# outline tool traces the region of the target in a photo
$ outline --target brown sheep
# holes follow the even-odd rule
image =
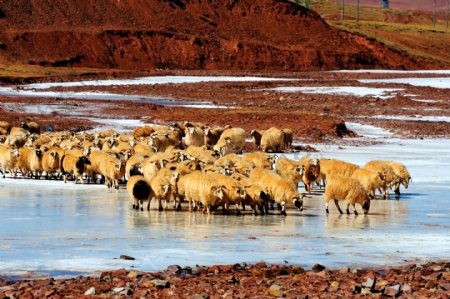
[[[61,159],[64,155],[64,151],[61,149],[57,147],[51,147],[43,154],[42,165],[43,170],[46,174],[46,179],[50,179],[56,175],[56,173],[60,171],[60,161]]]
[[[126,187],[130,197],[132,201],[132,205],[133,209],[139,210],[143,211],[143,201],[148,201],[147,208],[148,211],[150,206],[150,201],[153,195],[151,188],[143,176],[132,176],[128,181]]]
[[[3,175],[3,179],[4,178],[7,171],[9,171],[11,175],[15,176],[15,167],[17,159],[19,156],[19,152],[17,149],[13,149],[9,147],[1,146],[0,144],[0,171]]]
[[[105,178],[105,183],[108,188],[112,188],[119,189],[119,180],[123,178],[125,174],[125,161],[109,156],[100,162],[99,168],[100,172]]]
[[[155,132],[155,130],[153,127],[145,126],[143,127],[138,127],[133,130],[133,135],[135,139],[137,139],[141,137],[147,137],[151,135],[151,134]]]
[[[301,165],[296,161],[283,157],[280,157],[276,163],[275,166],[276,172],[282,177],[289,180],[290,181],[296,186],[298,186],[299,182],[303,180],[303,176],[305,171],[305,167]]]
[[[391,166],[400,183],[407,189],[409,184],[411,181],[411,177],[408,170],[407,170],[406,166],[401,163],[394,161],[387,160],[382,162],[390,166]],[[398,188],[394,190],[397,196],[401,195],[400,194],[400,188]]]
[[[282,129],[283,135],[284,136],[283,141],[283,149],[289,151],[292,149],[293,137],[293,131],[290,129],[284,128],[286,129]]]
[[[272,169],[275,159],[276,155],[272,155],[262,152],[254,152],[247,154],[243,155],[242,159],[253,162],[255,166],[255,167],[259,168]]]
[[[5,133],[2,135],[6,135],[10,133],[11,128],[11,124],[9,122],[5,121],[0,121],[0,128],[4,130]]]
[[[320,170],[321,166],[319,160],[312,159],[306,156],[301,159],[300,159],[298,163],[302,166],[304,167],[304,172],[303,177],[302,179],[305,186],[305,190],[309,192],[311,192],[313,183],[317,181],[319,179],[320,175]]]
[[[61,160],[61,172],[64,176],[64,183],[67,183],[68,175],[72,175],[75,180],[75,185],[79,179],[82,185],[83,183],[84,185],[83,174],[86,168],[86,165],[90,165],[91,163],[88,157],[84,156],[79,157],[70,155],[64,155]]]
[[[217,173],[213,172],[209,174],[222,186],[223,193],[223,198],[221,203],[223,208],[223,214],[229,214],[229,204],[235,205],[237,211],[237,215],[241,214],[239,206],[245,201],[246,197],[246,192],[244,187],[240,185],[238,181],[229,176],[227,176]]]
[[[20,125],[20,127],[28,131],[32,134],[40,134],[40,125],[35,122],[22,122]]]
[[[204,132],[204,144],[210,146],[215,146],[220,138],[220,137],[224,130],[224,128],[217,127],[212,129],[210,128],[206,128]]]
[[[302,196],[298,193],[297,189],[290,181],[283,178],[279,175],[269,170],[257,168],[254,168],[250,174],[250,179],[256,182],[261,187],[271,200],[278,204],[281,208],[281,215],[286,216],[287,214],[285,208],[286,203],[293,203],[301,212],[303,209],[303,203]]]
[[[31,134],[26,130],[22,128],[14,127],[12,128],[11,129],[10,134],[5,142],[5,144],[13,146],[17,148],[23,147],[28,140],[28,136]]]
[[[171,169],[166,167],[158,171],[155,176],[151,179],[149,183],[151,188],[153,192],[153,195],[158,202],[159,211],[163,211],[162,201],[165,200],[165,207],[167,207],[167,203],[172,199],[174,200],[174,207],[181,206],[177,204],[176,199],[177,193],[177,183],[179,176],[179,174],[175,172]]]
[[[340,175],[344,176],[351,177],[352,175],[359,167],[358,165],[340,160],[336,159],[332,159],[320,158],[320,178],[323,183],[324,187],[326,183],[326,179],[327,175]]]
[[[354,171],[351,177],[357,179],[368,193],[371,198],[375,199],[375,190],[384,188],[386,184],[385,178],[383,174],[382,173],[362,168],[361,168]]]
[[[374,160],[366,163],[364,166],[365,169],[368,169],[373,171],[382,173],[385,177],[386,184],[382,189],[383,195],[387,200],[389,197],[389,192],[388,187],[389,187],[396,193],[400,191],[398,191],[400,184],[400,179],[396,176],[392,166],[391,166],[387,164],[383,161],[378,160]]]
[[[241,128],[231,128],[223,131],[223,132],[217,144],[212,148],[221,154],[222,156],[234,152],[238,153],[242,153],[245,143],[245,130]]]
[[[284,142],[284,135],[282,131],[276,128],[272,127],[264,132],[261,138],[261,150],[264,152],[272,151],[273,152],[281,152]]]
[[[221,202],[224,196],[223,191],[223,187],[215,180],[209,175],[199,171],[195,171],[180,178],[177,185],[179,195],[187,200],[189,204],[189,211],[195,208],[198,202],[203,205],[203,212],[210,213],[212,207]]]
[[[355,204],[358,203],[363,207],[364,214],[367,214],[370,208],[370,199],[368,195],[361,184],[356,179],[339,175],[330,175],[327,179],[327,184],[325,190],[324,197],[326,204],[326,213],[329,214],[328,204],[330,200],[334,200],[336,206],[341,215],[342,211],[339,205],[338,201],[343,200],[347,200],[347,206],[346,210],[347,214],[350,214],[349,206],[352,205],[354,209],[354,214],[358,215],[356,209]]]
[[[260,149],[262,135],[263,135],[265,131],[263,130],[252,130],[250,134],[252,137],[253,142],[258,150],[259,147]]]
[[[193,146],[202,146],[204,145],[205,135],[203,129],[196,127],[186,127],[185,132],[185,143],[186,147]]]
[[[21,148],[19,151],[19,156],[17,160],[17,164],[16,168],[20,170],[23,176],[29,175],[33,177],[33,176],[38,180],[43,171],[42,166],[42,160],[43,154],[41,150],[37,149]]]

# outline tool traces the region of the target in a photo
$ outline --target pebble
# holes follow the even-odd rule
[[[150,282],[158,288],[169,288],[170,286],[170,285],[169,281],[165,280],[155,279]]]
[[[84,294],[85,295],[95,295],[96,291],[95,287],[92,287],[88,289]]]
[[[276,297],[281,297],[283,292],[283,290],[281,286],[277,284],[272,284],[269,289],[269,294]]]
[[[387,296],[394,297],[398,295],[400,291],[400,285],[393,285],[395,286],[390,286],[386,287],[384,291],[384,295]]]
[[[117,294],[125,290],[125,288],[123,287],[117,287],[113,289],[112,292],[113,294]]]
[[[120,257],[119,258],[123,260],[135,260],[135,258],[127,255],[120,255]]]

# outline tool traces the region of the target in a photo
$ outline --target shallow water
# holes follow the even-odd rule
[[[306,210],[302,212],[291,210],[286,218],[275,215],[259,217],[248,214],[240,217],[168,211],[164,212],[151,211],[137,212],[132,210],[125,190],[116,191],[108,190],[103,186],[76,185],[53,181],[49,182],[19,179],[0,179],[0,273],[11,275],[31,272],[37,275],[53,275],[71,273],[66,271],[92,272],[96,270],[136,267],[141,270],[160,270],[171,264],[187,265],[191,266],[243,262],[256,262],[262,260],[272,263],[289,263],[310,266],[315,263],[321,263],[329,267],[382,265],[407,261],[446,258],[450,255],[450,211],[448,194],[450,190],[450,140],[394,140],[389,132],[369,126],[350,124],[351,128],[367,135],[367,139],[383,139],[386,144],[366,147],[351,147],[339,149],[335,146],[321,146],[320,151],[312,156],[336,157],[362,165],[370,159],[393,159],[403,162],[408,166],[413,178],[410,188],[404,191],[400,200],[378,200],[372,202],[370,216],[338,215],[334,205],[330,207],[330,215],[326,216],[322,197],[310,197],[305,199]],[[129,261],[117,259],[122,254],[133,256],[137,260]]]

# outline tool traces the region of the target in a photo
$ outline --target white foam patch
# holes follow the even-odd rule
[[[450,77],[444,77],[440,78],[401,78],[379,79],[363,79],[357,80],[361,83],[376,83],[397,84],[406,84],[419,87],[429,87],[443,89],[450,89]]]
[[[377,88],[365,87],[343,86],[326,86],[308,87],[286,86],[282,86],[265,90],[291,93],[296,92],[307,94],[327,94],[343,96],[348,96],[367,97],[367,96],[384,99],[387,99],[395,96],[395,92],[402,91],[405,89],[389,88]]]

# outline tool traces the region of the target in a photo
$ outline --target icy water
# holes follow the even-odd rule
[[[395,159],[408,165],[414,182],[402,195],[400,200],[373,200],[369,216],[339,215],[333,206],[328,217],[324,211],[324,205],[321,195],[305,199],[306,209],[302,212],[291,210],[286,218],[275,215],[259,217],[248,214],[240,217],[168,211],[164,212],[151,211],[137,212],[132,210],[125,190],[113,191],[101,186],[75,185],[71,183],[35,181],[20,179],[0,179],[0,274],[17,275],[30,272],[35,275],[62,276],[123,267],[144,270],[160,270],[171,264],[186,266],[266,261],[270,263],[290,263],[309,267],[316,263],[321,263],[329,267],[348,265],[359,267],[446,258],[450,257],[450,174],[450,140],[396,140],[389,133],[373,127],[351,124],[351,128],[371,138],[386,141],[383,145],[339,149],[334,146],[324,146],[314,156],[334,157],[361,164],[371,159]],[[134,262],[117,259],[123,254],[135,257]]]

